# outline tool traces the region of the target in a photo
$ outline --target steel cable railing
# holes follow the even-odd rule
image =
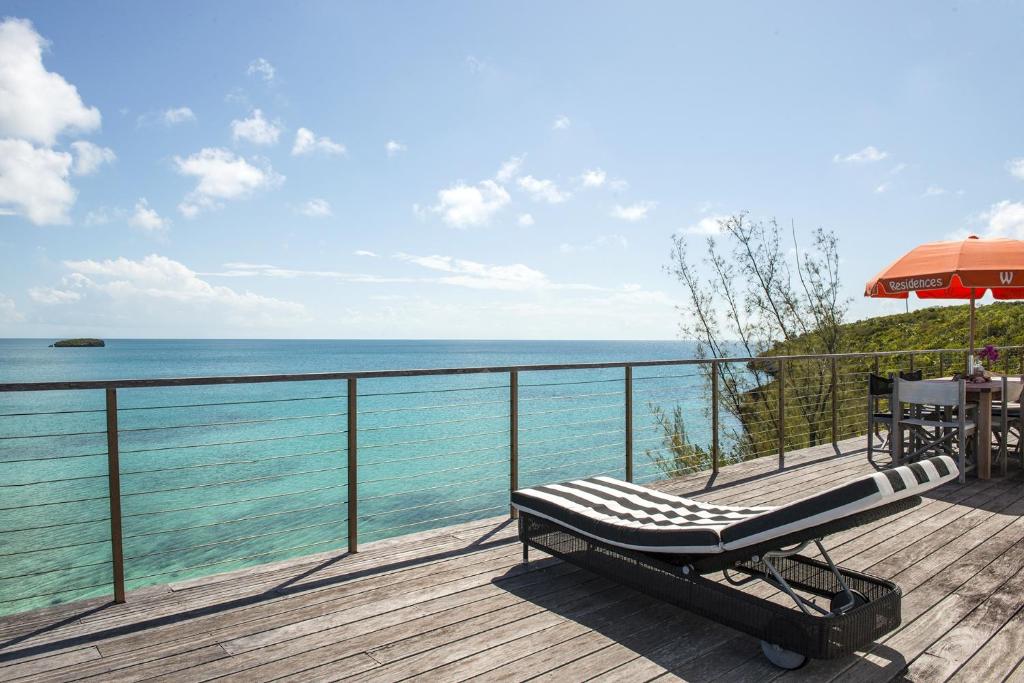
[[[48,401],[36,400],[32,410],[0,410],[0,615],[58,601],[103,595],[111,593],[111,567],[104,410],[91,407],[63,393]]]
[[[0,613],[104,594],[123,601],[124,590],[323,551],[359,550],[360,543],[495,516],[508,511],[510,489],[602,474],[644,482],[693,473],[745,459],[777,455],[783,466],[786,451],[864,434],[868,373],[914,367],[936,377],[956,366],[958,350],[890,354],[669,361],[231,378],[0,385]],[[1009,349],[1001,362],[1007,367],[1024,362],[1024,354]]]

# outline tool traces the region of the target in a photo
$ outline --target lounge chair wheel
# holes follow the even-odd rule
[[[846,606],[848,599],[844,591],[839,591],[832,596],[829,608],[831,613],[837,613],[839,609]],[[856,608],[869,602],[867,598],[863,594],[855,590],[851,590],[854,600],[854,604],[849,609]]]
[[[760,642],[763,653],[772,664],[780,668],[788,670],[795,670],[804,666],[808,662],[807,657],[799,653],[784,649],[777,645],[761,640]]]

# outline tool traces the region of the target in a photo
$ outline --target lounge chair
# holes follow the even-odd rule
[[[608,477],[598,477],[513,491],[512,504],[518,511],[524,563],[530,546],[760,639],[763,651],[774,664],[789,669],[801,667],[808,658],[829,659],[852,653],[900,625],[901,590],[892,582],[836,566],[821,543],[824,537],[896,514],[919,504],[921,493],[958,477],[956,463],[947,456],[939,456],[862,477],[782,507],[739,507],[698,502]],[[797,609],[735,588],[759,579],[772,585],[794,601]],[[822,561],[799,555],[811,543],[819,549]],[[726,582],[707,579],[704,575],[722,570]],[[825,598],[828,609],[800,593]]]

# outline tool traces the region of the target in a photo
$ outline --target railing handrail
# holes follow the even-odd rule
[[[735,357],[674,359],[558,364],[545,364],[413,369],[403,370],[379,370],[283,374],[124,379],[116,380],[91,380],[0,383],[0,392],[115,389],[124,388],[146,388],[310,381],[339,381],[353,379],[373,379],[403,377],[416,377],[570,370],[588,370],[710,364],[716,362],[721,364],[778,361],[872,358],[883,356],[918,355],[940,353],[965,353],[968,348],[945,348],[941,349],[914,349],[886,351],[853,352],[833,354],[807,354]],[[1002,346],[1006,350],[1023,349],[1024,345]]]

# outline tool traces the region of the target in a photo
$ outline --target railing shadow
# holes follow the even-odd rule
[[[776,468],[766,469],[750,475],[718,483],[721,475],[709,471],[706,475],[706,479],[701,483],[686,481],[700,475],[692,475],[680,481],[664,480],[670,484],[666,488],[671,489],[671,493],[685,497],[689,495],[696,495],[714,490],[723,490],[782,475],[824,463],[866,453],[866,447],[862,448],[844,449],[840,448],[833,453],[787,465],[781,469]],[[877,464],[871,462],[874,468],[879,470],[887,468],[889,463]],[[766,460],[772,456],[765,456]]]
[[[348,559],[361,556],[344,552],[324,560],[312,568],[307,568],[264,591],[174,613],[107,628],[86,634],[58,638],[50,642],[13,650],[17,645],[75,623],[86,617],[119,607],[112,602],[93,605],[72,614],[62,613],[58,620],[38,627],[0,642],[0,663],[13,661],[45,654],[110,638],[133,634],[247,607],[294,594],[342,584],[359,579],[455,558],[482,550],[501,546],[516,542],[516,538],[493,538],[512,522],[507,520],[485,530],[479,537],[466,540],[465,544],[452,549],[381,564],[340,574],[309,580],[318,573]]]

